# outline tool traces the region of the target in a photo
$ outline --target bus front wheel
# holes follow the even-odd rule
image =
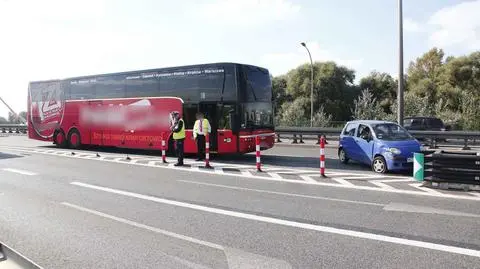
[[[73,129],[69,132],[68,139],[68,143],[70,147],[71,148],[75,149],[79,149],[81,145],[81,139],[79,131],[77,129]]]

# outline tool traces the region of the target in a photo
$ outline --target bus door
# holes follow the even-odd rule
[[[97,145],[103,145],[103,138],[104,132],[103,128],[98,126],[92,125],[88,126],[87,127],[87,128],[89,135],[90,140],[88,144]],[[87,102],[91,110],[98,110],[102,109],[103,102],[100,100],[92,100]],[[82,143],[86,143],[88,141],[86,141]]]
[[[217,145],[218,145],[217,141],[218,119],[219,115],[217,107],[217,103],[201,103],[199,109],[205,116],[205,117],[209,122],[211,126],[210,143],[210,150],[213,151],[217,151]]]

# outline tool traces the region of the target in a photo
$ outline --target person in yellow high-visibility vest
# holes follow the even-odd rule
[[[205,135],[207,135],[211,133],[211,127],[209,122],[206,118],[205,120],[203,113],[199,112],[196,115],[196,119],[193,130],[193,135],[197,145],[197,152],[198,156],[197,161],[200,161],[204,159],[205,155]]]
[[[172,122],[171,129],[175,143],[176,154],[178,159],[176,164],[173,165],[178,166],[182,166],[184,165],[183,161],[184,157],[184,151],[185,129],[185,125],[183,120],[180,116],[179,112],[175,111],[171,113]]]

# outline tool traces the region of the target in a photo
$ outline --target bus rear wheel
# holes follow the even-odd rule
[[[75,149],[79,149],[81,146],[81,139],[79,131],[76,129],[72,129],[69,133],[68,137],[68,141],[69,147]]]
[[[67,146],[67,140],[64,131],[60,129],[54,133],[54,137],[53,138],[55,143],[57,147],[63,148]]]

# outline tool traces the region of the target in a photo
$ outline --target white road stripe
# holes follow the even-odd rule
[[[355,186],[355,185],[342,178],[328,178],[335,181],[343,185],[350,186]]]
[[[421,187],[422,184],[420,183],[411,183],[413,184],[409,184],[409,186],[413,187],[422,191],[427,192],[433,194],[441,195],[444,194],[440,192],[427,187]]]
[[[469,194],[477,197],[480,197],[480,193],[476,192],[469,192]]]
[[[149,161],[147,165],[151,166],[155,166],[157,161]]]
[[[209,242],[183,235],[153,227],[143,224],[128,220],[123,218],[117,217],[110,215],[94,210],[93,210],[76,205],[65,202],[60,203],[65,206],[102,217],[123,223],[132,226],[168,236],[182,240],[205,246],[216,249],[222,250],[224,249],[222,246]]]
[[[25,175],[32,176],[37,175],[37,173],[32,172],[24,170],[17,169],[11,168],[3,168],[2,170],[9,172]]]
[[[250,191],[255,192],[264,193],[295,197],[313,199],[320,200],[324,200],[340,202],[358,204],[370,205],[383,207],[388,204],[384,204],[369,202],[359,201],[340,199],[326,197],[320,196],[316,196],[297,194],[281,192],[271,191],[258,189],[254,189],[234,186],[225,185],[208,183],[186,180],[179,180],[177,181],[195,184],[202,185],[217,187],[238,190]]]
[[[266,173],[271,176],[271,177],[277,179],[281,179],[279,180],[283,179],[282,176],[281,176],[277,173],[271,172]]]
[[[300,176],[304,181],[313,183],[317,183],[319,182],[315,180],[310,176],[312,175],[300,175]]]
[[[217,208],[204,206],[191,203],[181,202],[130,192],[78,182],[71,182],[71,184],[82,187],[116,194],[150,201],[158,203],[181,207],[216,214],[245,219],[267,223],[327,233],[385,242],[440,251],[459,254],[476,257],[480,257],[480,251],[478,250],[420,241],[377,234],[356,231],[312,224],[298,222],[262,216]],[[152,227],[146,226],[150,231]],[[129,221],[123,219],[120,221]],[[199,239],[190,238],[194,240]]]
[[[371,179],[380,178],[382,177],[367,175],[352,175],[350,176],[341,176],[342,179]]]
[[[214,171],[218,174],[224,174],[223,168],[219,167],[214,167]]]
[[[242,170],[241,175],[233,172],[224,172],[224,175],[235,177],[239,177],[257,180],[278,181],[299,184],[307,184],[319,186],[336,187],[354,189],[358,190],[377,191],[404,194],[422,196],[436,197],[441,198],[480,201],[480,196],[468,195],[470,196],[450,194],[448,193],[435,194],[417,190],[406,190],[391,188],[382,188],[366,186],[353,186],[341,185],[336,183],[320,182],[314,180],[310,181],[289,179],[278,180],[269,176],[254,175],[247,171]],[[119,155],[109,155],[107,156],[103,156],[97,159],[93,159],[96,161],[100,160],[101,161],[113,163],[119,163],[127,165],[132,165],[150,167],[148,164],[140,164],[142,163],[133,164],[126,162],[120,162],[103,158],[117,156]],[[168,166],[155,166],[164,169],[174,169],[186,171],[193,171],[189,168],[185,167],[174,167],[172,161],[174,159],[169,158],[168,161],[170,162]],[[22,149],[0,146],[0,148],[6,148],[13,151],[31,153],[33,152],[43,154],[47,154],[42,151],[31,149]],[[251,166],[228,164],[224,164],[230,168],[235,168],[240,169],[251,168]],[[343,174],[341,175],[354,175],[353,173],[333,172],[327,172],[327,176]],[[205,170],[207,169],[198,171],[198,173],[212,174],[217,175],[214,170]],[[312,170],[297,170],[291,169],[292,171],[296,171],[304,173],[312,173]],[[70,155],[70,152],[64,152],[67,154],[63,157],[72,158],[77,158],[76,155]],[[398,176],[382,176],[382,178],[389,178],[398,179]],[[381,186],[389,186],[385,184]]]
[[[253,175],[247,170],[242,170],[241,173],[243,176],[253,177]]]
[[[390,190],[394,190],[396,189],[391,186],[384,183],[380,180],[370,180],[372,181],[368,181],[368,182],[381,188],[381,189]]]

